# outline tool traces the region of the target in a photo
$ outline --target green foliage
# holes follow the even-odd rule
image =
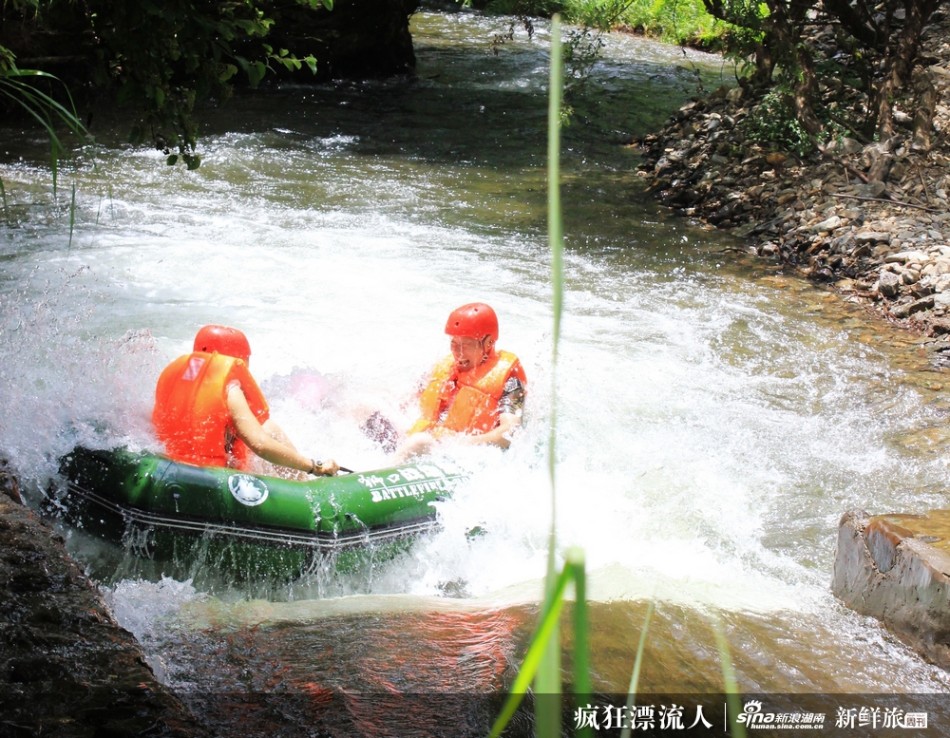
[[[305,64],[314,71],[317,62],[311,55],[301,61],[284,49],[276,50],[262,41],[272,29],[273,22],[255,2],[208,2],[204,0],[179,0],[175,2],[144,0],[133,3],[113,3],[108,0],[88,0],[89,18],[93,31],[99,40],[100,84],[115,86],[119,103],[143,113],[130,134],[134,144],[150,140],[168,154],[167,162],[172,165],[182,160],[190,170],[200,165],[200,157],[196,154],[197,132],[193,117],[196,100],[225,99],[230,96],[237,73],[241,72],[250,87],[258,86],[274,63],[289,69],[298,69]]]
[[[762,100],[740,124],[746,138],[767,148],[792,153],[801,158],[815,150],[815,142],[797,119],[790,98],[789,92],[782,88],[774,88],[768,92]]]
[[[759,103],[751,108],[750,114],[738,124],[747,140],[769,149],[792,154],[802,160],[817,152],[817,137],[806,130],[795,114],[790,86],[786,84],[780,84],[767,91]],[[828,105],[817,104],[815,109],[821,128],[821,138],[826,141],[837,137],[858,135],[862,122],[856,119],[853,111],[841,111],[833,101]]]
[[[87,132],[77,113],[67,90],[63,94],[68,103],[62,104],[42,89],[40,85],[59,85],[59,80],[52,75],[38,70],[20,69],[16,66],[14,55],[7,49],[0,45],[0,97],[23,110],[45,130],[50,142],[50,161],[55,193],[59,160],[65,150],[57,132],[60,125],[78,136],[86,136]]]
[[[760,0],[725,0],[718,2],[714,0],[706,0],[704,6],[707,11],[714,10],[711,15],[732,27],[736,32],[748,32],[759,35],[765,30],[772,14],[767,3]]]
[[[138,116],[131,126],[130,139],[133,143],[151,142],[166,153],[168,164],[184,163],[190,169],[196,168],[202,159],[196,152],[198,132],[194,118],[195,105],[200,101],[220,101],[229,97],[235,84],[259,85],[268,74],[277,71],[295,72],[305,68],[316,74],[317,59],[311,54],[299,57],[286,48],[274,48],[265,41],[275,25],[272,0],[140,0],[116,3],[111,0],[86,0],[79,4],[57,0],[6,0],[0,8],[0,29],[5,16],[38,33],[68,33],[76,42],[76,51],[88,56],[91,86]],[[297,4],[314,12],[332,9],[333,0],[292,0]],[[4,59],[0,46],[0,72],[11,63]]]
[[[721,20],[709,15],[711,23],[709,30],[700,37],[701,44],[709,50],[721,53],[727,58],[736,63],[740,68],[753,64],[756,49],[762,46],[765,39],[765,34],[759,27],[759,21],[752,21],[750,25],[746,26]]]
[[[566,52],[569,62],[575,67],[574,59],[588,58],[599,50],[599,32],[626,28],[636,30],[671,43],[697,44],[712,48],[720,47],[719,38],[733,30],[729,25],[716,19],[707,12],[701,0],[491,0],[485,8],[488,12],[502,15],[548,17],[556,13],[562,15],[566,22],[581,27],[568,33]],[[582,61],[575,66],[585,67]]]
[[[716,19],[707,12],[701,0],[633,0],[622,16],[623,25],[670,43],[698,45],[709,48],[716,48],[720,46],[719,38],[730,31],[730,26]]]
[[[625,14],[630,7],[633,0],[565,0],[564,15],[570,22],[601,31],[608,31],[623,23]]]

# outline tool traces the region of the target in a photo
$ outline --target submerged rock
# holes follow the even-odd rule
[[[849,511],[840,521],[832,591],[845,604],[860,613],[878,618],[888,629],[930,661],[950,669],[950,510],[936,510],[923,515],[888,515],[870,516],[862,511]]]

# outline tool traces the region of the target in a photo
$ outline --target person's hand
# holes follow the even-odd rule
[[[318,462],[314,462],[314,467],[310,473],[320,476],[334,476],[338,473],[340,468],[338,463],[333,458]]]
[[[394,455],[394,460],[401,463],[413,457],[426,453],[435,442],[435,438],[429,432],[420,432],[409,435]]]

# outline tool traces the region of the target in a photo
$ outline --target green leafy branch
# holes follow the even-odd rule
[[[39,70],[20,69],[16,66],[14,56],[6,49],[0,46],[0,95],[21,108],[45,130],[50,142],[50,160],[55,194],[57,181],[58,163],[65,149],[56,130],[61,125],[76,135],[86,137],[88,133],[76,111],[68,90],[64,88],[67,101],[66,105],[59,102],[50,95],[42,91],[35,83],[39,81],[43,81],[61,84],[60,80],[53,75]]]

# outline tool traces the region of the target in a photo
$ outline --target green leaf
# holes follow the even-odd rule
[[[248,64],[247,72],[249,83],[252,88],[256,88],[265,76],[267,71],[266,65],[260,61],[255,61]]]
[[[655,610],[655,601],[651,600],[648,606],[641,631],[628,688],[626,706],[628,714],[631,713],[635,703],[635,697],[637,693],[639,679],[648,632],[651,619]],[[620,738],[630,738],[631,732],[631,726],[628,724],[623,727]]]
[[[283,58],[277,57],[273,57],[275,61],[284,66],[287,70],[292,72],[300,69],[302,65],[301,61],[295,57]]]
[[[237,74],[238,70],[237,66],[234,64],[222,64],[218,77],[219,82],[225,82],[233,77]]]

